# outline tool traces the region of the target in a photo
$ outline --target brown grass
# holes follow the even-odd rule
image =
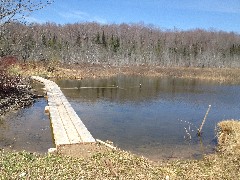
[[[144,179],[148,180],[157,179],[167,179],[168,176],[171,180],[175,179],[179,180],[186,179],[199,179],[203,180],[220,179],[238,180],[240,176],[240,158],[239,154],[234,154],[218,153],[206,156],[200,160],[180,160],[154,163],[145,158],[136,156],[128,152],[117,150],[111,150],[100,153],[95,153],[90,157],[80,158],[76,157],[64,156],[58,154],[46,155],[41,155],[25,152],[5,152],[0,150],[0,179],[78,179],[140,179]]]
[[[240,121],[232,120],[227,120],[219,123],[218,124],[219,129],[218,134],[218,148],[222,153],[229,154],[236,154],[240,155]]]
[[[132,75],[136,75],[153,76],[158,77],[167,76],[181,78],[186,78],[208,80],[213,80],[221,82],[227,81],[233,83],[240,82],[240,69],[208,68],[187,68],[175,67],[167,68],[155,66],[125,66],[117,67],[106,65],[100,65],[84,64],[72,65],[60,64],[56,62],[54,62],[47,64],[38,63],[16,64],[10,67],[8,71],[12,74],[19,74],[27,76],[38,75],[43,77],[54,78],[75,79],[92,78],[96,78],[109,77],[114,76],[118,74]]]

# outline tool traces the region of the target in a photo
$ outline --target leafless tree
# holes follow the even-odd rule
[[[41,9],[50,4],[54,1],[52,0],[1,0],[0,9],[0,24],[1,26],[12,21],[18,20],[19,21],[23,20],[33,11]]]
[[[97,23],[79,23],[62,25],[58,25],[54,23],[36,24],[30,24],[26,25],[17,22],[4,25],[7,31],[0,36],[0,56],[10,55],[19,57],[24,60],[58,60],[67,63],[85,63],[123,65],[152,65],[165,66],[188,67],[240,67],[240,35],[232,32],[231,33],[219,31],[208,31],[200,29],[196,29],[187,31],[173,30],[161,31],[163,30],[153,27],[146,26],[143,24],[118,24],[101,25]]]

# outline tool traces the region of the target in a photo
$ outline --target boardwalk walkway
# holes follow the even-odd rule
[[[68,145],[86,143],[93,143],[96,141],[95,140],[85,126],[74,110],[69,103],[56,83],[52,81],[36,76],[32,76],[32,80],[33,79],[40,82],[44,84],[47,92],[48,105],[50,116],[53,132],[55,143],[57,148],[62,145]]]

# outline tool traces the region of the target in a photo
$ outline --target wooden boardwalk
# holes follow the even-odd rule
[[[87,129],[70,104],[56,83],[52,81],[36,76],[32,76],[32,80],[33,79],[40,82],[44,84],[47,92],[48,108],[49,114],[50,112],[50,117],[51,121],[56,148],[57,148],[62,145],[68,145],[86,143],[95,143],[95,140]]]

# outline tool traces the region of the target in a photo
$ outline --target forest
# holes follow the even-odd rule
[[[193,67],[240,68],[240,35],[236,33],[211,30],[193,29],[194,30],[182,31],[177,29],[171,30],[163,30],[152,26],[148,26],[140,23],[136,24],[113,24],[107,25],[95,23],[80,23],[60,25],[53,23],[37,24],[35,23],[26,25],[18,22],[11,22],[1,27],[0,38],[0,57],[13,56],[25,62],[34,61],[42,61],[46,62],[53,61],[59,61],[63,63],[76,64],[84,63],[97,64],[106,64],[115,66],[136,65],[146,65],[166,67]]]

